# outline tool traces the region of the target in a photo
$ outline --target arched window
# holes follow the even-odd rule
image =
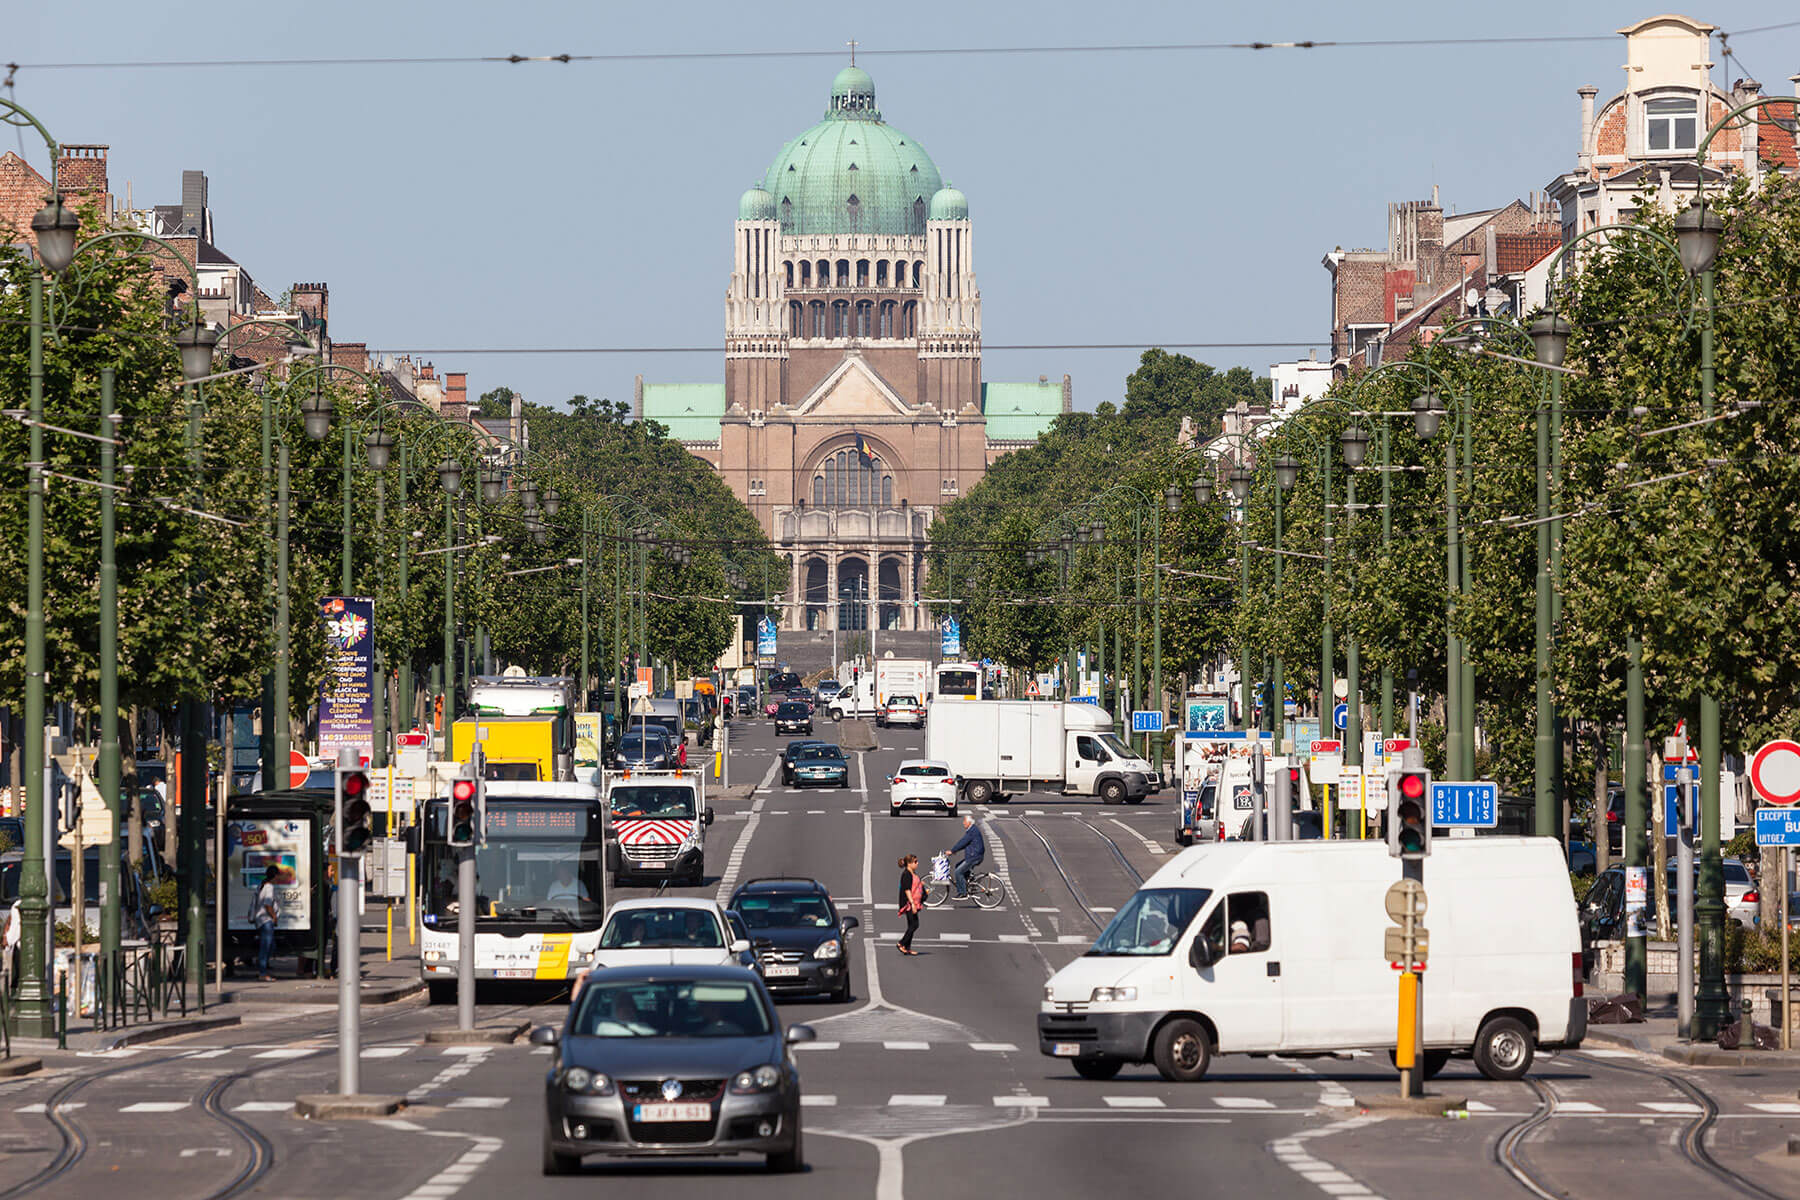
[[[832,336],[838,338],[845,338],[850,336],[850,314],[848,301],[838,300],[833,303],[833,329]]]
[[[891,476],[883,475],[881,486],[881,504],[890,508],[893,503],[893,481]]]
[[[823,288],[831,286],[831,273],[829,261],[821,259],[817,261],[816,272],[816,286]]]
[[[825,507],[825,484],[822,476],[815,476],[812,489],[812,501],[815,507]]]
[[[858,259],[856,265],[856,287],[869,287],[870,262],[866,259]]]
[[[917,301],[907,301],[902,308],[902,331],[901,336],[905,338],[913,338],[917,336]]]
[[[838,491],[838,467],[836,458],[827,461],[824,474],[824,506],[829,507],[835,507],[837,503]]]
[[[785,287],[792,289],[795,283],[794,270],[793,262],[789,261],[784,263],[784,279]]]
[[[803,336],[804,306],[800,301],[794,301],[789,304],[790,323],[789,332],[790,337],[798,338]]]
[[[895,336],[894,322],[896,303],[892,301],[886,301],[881,304],[878,336],[883,339],[890,339]]]
[[[916,288],[922,286],[923,265],[923,260],[917,260],[913,263],[912,278],[912,286]]]
[[[822,463],[813,481],[813,496],[815,505],[830,508],[865,508],[893,503],[893,477],[883,472],[880,460],[874,460],[866,467],[853,450],[846,448],[828,456]]]
[[[828,336],[825,302],[816,300],[811,302],[809,306],[811,319],[809,333],[809,337],[822,339]]]
[[[876,264],[876,287],[886,287],[888,283],[888,273],[889,265],[886,260],[878,260]]]
[[[848,259],[838,259],[836,263],[836,287],[850,287],[850,265]]]
[[[863,300],[856,304],[856,336],[865,338],[872,336],[873,301]]]
[[[802,260],[800,264],[800,287],[811,287],[811,264],[809,260]]]

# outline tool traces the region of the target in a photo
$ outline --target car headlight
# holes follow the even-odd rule
[[[1133,986],[1121,987],[1095,987],[1091,993],[1090,1002],[1096,1003],[1107,1002],[1134,1002],[1137,998],[1137,988]]]
[[[445,960],[445,954],[442,950],[429,949],[422,952],[422,956],[425,962],[440,962]]]
[[[1046,1002],[1051,1002],[1055,999],[1053,986],[1047,983],[1044,988],[1044,998]]]
[[[829,959],[841,956],[842,948],[839,939],[834,938],[827,940],[819,945],[812,954],[815,959]]]
[[[562,1081],[564,1089],[570,1092],[593,1095],[613,1095],[614,1087],[609,1076],[580,1067],[570,1067],[563,1072]]]
[[[754,1069],[741,1072],[734,1077],[731,1084],[731,1091],[738,1094],[757,1093],[772,1091],[780,1084],[782,1076],[780,1068],[772,1064],[766,1064]]]

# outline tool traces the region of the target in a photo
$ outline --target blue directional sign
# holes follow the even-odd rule
[[[1757,846],[1800,846],[1800,808],[1759,808],[1755,813],[1755,841]]]
[[[1663,829],[1670,836],[1674,836],[1676,831],[1682,827],[1679,784],[1681,764],[1665,763],[1663,767],[1663,797],[1665,808]],[[1693,773],[1696,802],[1698,802],[1699,772],[1697,764],[1689,764],[1689,768]]]
[[[1137,733],[1158,733],[1163,730],[1164,714],[1157,710],[1133,710],[1132,715],[1132,732]]]
[[[1333,711],[1333,726],[1339,730],[1346,730],[1348,723],[1348,702],[1337,704]]]
[[[1434,781],[1431,786],[1431,817],[1433,825],[1444,827],[1474,827],[1491,828],[1497,825],[1497,810],[1498,788],[1496,783],[1489,781],[1462,782],[1448,781]]]
[[[1098,707],[1100,703],[1099,697],[1091,695],[1077,695],[1069,698],[1070,702],[1075,703],[1092,705]]]

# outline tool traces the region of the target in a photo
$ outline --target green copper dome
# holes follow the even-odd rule
[[[928,207],[928,219],[933,221],[954,220],[967,220],[969,215],[967,199],[964,193],[952,186],[947,184],[931,197]]]
[[[760,186],[754,186],[741,194],[738,221],[755,221],[772,220],[776,218],[777,212],[774,197]]]
[[[772,196],[783,233],[799,235],[874,234],[922,235],[930,200],[943,186],[938,170],[922,146],[881,119],[869,73],[850,66],[837,73],[825,119],[787,143],[766,174],[761,188]]]

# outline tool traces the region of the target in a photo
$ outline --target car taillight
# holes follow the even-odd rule
[[[1583,997],[1583,956],[1580,951],[1572,952],[1572,971],[1573,997],[1578,998]]]
[[[891,782],[895,785],[900,785],[905,781],[900,777],[894,777]]]
[[[1759,903],[1760,898],[1758,891],[1751,890],[1744,893],[1741,899],[1740,903],[1747,904],[1752,904]]]
[[[1607,815],[1607,819],[1609,823],[1618,823],[1621,819],[1621,814],[1609,811]]]
[[[953,776],[951,776],[946,779],[947,784],[953,788],[957,786],[957,779]]]

